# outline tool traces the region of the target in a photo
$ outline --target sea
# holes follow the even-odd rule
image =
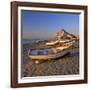
[[[22,42],[24,44],[31,44],[35,42],[37,40],[33,39],[23,39]]]
[[[22,43],[25,44],[30,44],[35,43],[41,41],[50,41],[52,39],[22,39]]]

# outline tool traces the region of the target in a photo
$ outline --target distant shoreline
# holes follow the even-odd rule
[[[24,44],[30,44],[38,42],[46,42],[47,40],[47,42],[52,40],[51,39],[23,39],[22,42]]]

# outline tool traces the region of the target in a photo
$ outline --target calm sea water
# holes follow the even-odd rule
[[[24,39],[22,41],[23,44],[31,44],[35,42],[36,40]]]
[[[41,41],[50,41],[52,39],[23,39],[22,42],[24,44],[30,44]]]

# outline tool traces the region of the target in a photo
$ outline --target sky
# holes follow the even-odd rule
[[[23,33],[23,38],[26,39],[38,39],[43,38],[41,39],[46,39],[54,37],[56,32],[60,31],[61,29],[65,29],[66,31],[75,35],[78,35],[79,33],[79,14],[63,13],[57,12],[59,13],[53,12],[46,12],[36,11],[26,10],[22,10],[21,13],[21,21],[22,19],[21,23],[22,23],[21,25]]]

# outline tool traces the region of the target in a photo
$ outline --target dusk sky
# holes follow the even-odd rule
[[[26,39],[30,39],[28,38],[32,39],[43,38],[41,39],[51,38],[56,35],[54,34],[62,29],[65,29],[66,31],[76,35],[80,34],[79,33],[79,14],[71,14],[67,13],[69,14],[63,13],[57,13],[53,12],[55,13],[47,12],[34,11],[26,10],[22,10],[21,15],[22,24],[23,38]]]

